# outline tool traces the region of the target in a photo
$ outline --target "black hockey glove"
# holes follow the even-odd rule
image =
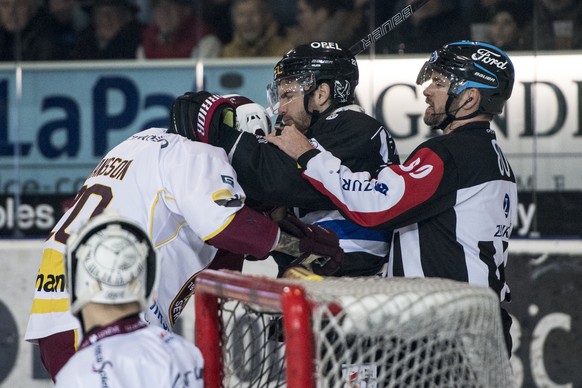
[[[319,275],[326,276],[331,276],[340,269],[344,255],[343,249],[339,246],[339,239],[335,232],[317,225],[304,223],[294,216],[288,216],[278,223],[281,231],[286,234],[295,237],[299,241],[292,242],[282,249],[276,248],[275,250],[286,254],[292,256],[287,263],[281,263],[280,255],[276,263],[286,268],[300,265]]]
[[[214,95],[206,91],[199,92],[189,92],[177,98],[173,103],[170,114],[170,124],[167,132],[179,134],[193,140],[217,146],[221,127],[226,126],[231,128],[235,128],[236,114],[232,102],[228,99],[218,95]]]

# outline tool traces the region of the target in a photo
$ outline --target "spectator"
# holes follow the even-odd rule
[[[488,15],[490,15],[492,8],[499,4],[509,0],[452,0],[455,2],[455,6],[459,8],[460,12],[462,18],[469,23],[481,23],[486,24],[488,21]]]
[[[65,55],[57,43],[55,30],[51,22],[46,8],[42,6],[41,0],[0,0],[0,61],[38,61],[62,59]]]
[[[542,50],[567,49],[582,49],[582,2],[575,0],[535,0],[537,18],[536,23],[531,26],[536,29],[531,31],[534,41],[534,48]]]
[[[401,54],[410,53],[429,53],[433,51],[435,47],[439,47],[449,41],[467,39],[470,35],[469,25],[463,21],[458,10],[454,6],[452,0],[432,0],[416,11],[406,22],[407,24],[395,29],[388,35],[376,43],[376,53],[392,54],[397,53]],[[400,10],[410,4],[413,0],[405,0],[405,5],[399,4],[396,9]]]
[[[524,12],[516,3],[510,2],[502,2],[493,8],[488,24],[488,41],[494,45],[505,51],[531,49],[529,37],[524,35],[524,30],[527,20]]]
[[[250,57],[273,56],[281,56],[294,47],[293,44],[284,36],[280,34],[279,26],[270,9],[268,3],[264,0],[234,0],[232,4],[230,14],[232,22],[234,34],[231,42],[224,46],[221,55],[223,57]]]
[[[231,41],[233,35],[231,19],[228,17],[232,1],[230,0],[205,0],[203,1],[199,0],[198,2],[200,10],[203,16],[204,20],[211,21],[217,35],[223,44],[225,44]]]
[[[77,0],[47,0],[47,6],[51,22],[54,27],[56,34],[56,39],[58,44],[64,51],[64,57],[68,58],[76,44],[80,33],[89,25],[88,13],[84,12],[80,4]]]
[[[296,20],[297,0],[287,0],[283,1],[279,0],[266,0],[269,6],[273,13],[274,17],[277,21],[280,26],[285,29],[295,24]]]
[[[336,42],[343,46],[350,47],[359,37],[364,35],[363,31],[367,31],[367,22],[364,18],[361,8],[354,8],[353,0],[297,0],[297,25],[293,26],[288,29],[288,35],[295,46],[313,41],[325,41]]]
[[[167,58],[194,58],[200,57],[209,58],[216,57],[220,54],[221,42],[215,34],[212,26],[204,21],[201,16],[196,13],[191,0],[153,0],[152,7],[152,21],[143,32],[142,44],[138,50],[138,58],[154,59]]]
[[[143,25],[137,18],[138,7],[130,0],[96,0],[90,5],[92,20],[92,24],[80,34],[78,42],[71,54],[71,58],[81,60],[106,59],[136,59],[137,49],[141,41],[141,36],[143,29]]]

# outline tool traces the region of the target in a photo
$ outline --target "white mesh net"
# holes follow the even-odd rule
[[[498,299],[492,290],[442,279],[333,278],[317,281],[283,279],[276,282],[297,284],[304,288],[312,306],[311,321],[315,352],[312,364],[317,386],[323,388],[342,387],[513,387],[514,383],[503,337]],[[224,364],[223,387],[287,387],[285,369],[285,347],[296,347],[294,342],[284,338],[280,311],[265,311],[259,297],[250,304],[223,298],[219,310],[222,332],[221,347]],[[261,286],[261,278],[256,278],[249,293],[256,293]]]

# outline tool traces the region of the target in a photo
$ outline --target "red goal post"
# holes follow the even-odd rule
[[[206,270],[197,278],[195,300],[195,340],[204,357],[205,363],[205,370],[204,375],[206,388],[223,387],[225,360],[221,351],[223,345],[224,325],[220,322],[219,305],[219,300],[237,300],[243,303],[259,305],[275,312],[284,313],[285,319],[285,335],[288,340],[294,343],[294,348],[289,350],[285,356],[287,372],[294,377],[288,384],[288,388],[302,388],[314,386],[314,374],[312,369],[313,341],[310,325],[310,307],[302,287],[270,279],[243,275],[237,272]]]
[[[362,387],[373,388],[383,386],[406,387],[444,386],[465,387],[514,386],[511,370],[504,343],[497,297],[490,289],[444,279],[327,278],[320,281],[270,278],[225,271],[204,270],[197,278],[195,297],[195,340],[205,359],[204,383],[207,388],[229,387]]]

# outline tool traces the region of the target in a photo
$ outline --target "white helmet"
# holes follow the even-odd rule
[[[266,109],[259,104],[254,102],[248,98],[237,94],[229,94],[223,96],[231,101],[236,108],[237,128],[238,130],[251,133],[255,135],[265,136],[272,131],[271,121]]]
[[[105,212],[91,219],[74,234],[70,236],[66,246],[67,287],[70,294],[71,310],[72,314],[77,315],[83,306],[90,302],[105,304],[120,304],[138,301],[142,309],[147,309],[149,300],[157,284],[158,272],[157,257],[150,239],[139,225],[116,214]]]

